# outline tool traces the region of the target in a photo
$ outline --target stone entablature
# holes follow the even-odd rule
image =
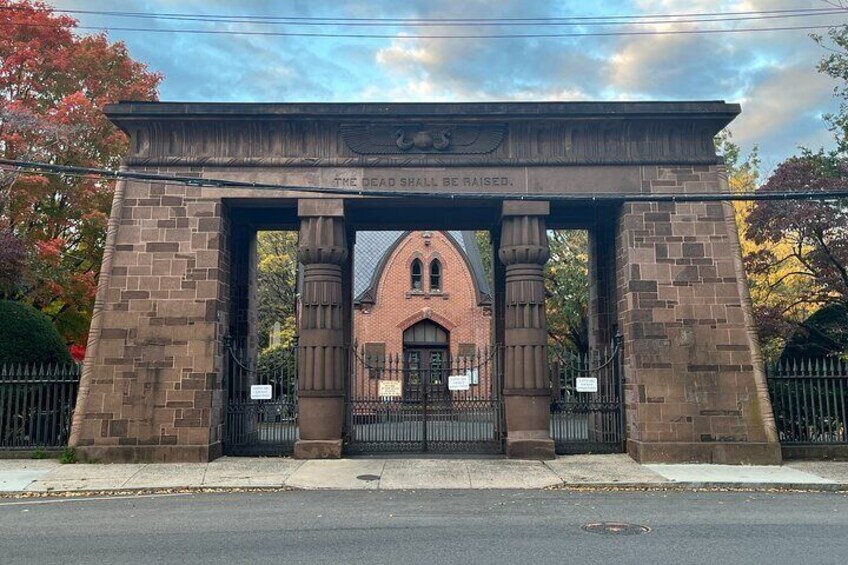
[[[133,137],[127,164],[137,166],[246,166],[301,167],[408,167],[425,166],[446,167],[478,164],[507,166],[716,163],[713,136],[740,111],[738,105],[719,102],[641,102],[637,103],[589,102],[428,104],[193,104],[132,102],[106,107],[110,118]]]

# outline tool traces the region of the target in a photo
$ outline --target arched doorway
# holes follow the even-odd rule
[[[430,320],[423,320],[403,331],[403,356],[406,369],[404,373],[404,390],[403,397],[405,402],[419,402],[426,393],[428,402],[449,402],[451,397],[447,387],[447,374],[449,366],[449,334],[446,329]]]

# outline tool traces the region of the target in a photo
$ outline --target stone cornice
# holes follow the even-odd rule
[[[659,164],[716,164],[713,137],[739,113],[739,105],[716,102],[675,102],[603,103],[576,102],[572,103],[388,104],[222,104],[124,103],[106,107],[107,116],[132,137],[126,163],[131,166],[320,167],[359,167],[545,166]]]

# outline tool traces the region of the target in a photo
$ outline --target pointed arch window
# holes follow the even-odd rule
[[[411,290],[422,290],[422,286],[423,268],[422,263],[419,259],[415,259],[411,265]]]
[[[442,267],[440,261],[434,258],[430,264],[430,291],[441,291],[442,287]]]

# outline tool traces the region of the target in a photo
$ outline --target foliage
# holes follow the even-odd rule
[[[265,231],[258,234],[257,248],[258,260],[258,301],[259,319],[258,328],[260,349],[268,348],[271,342],[270,336],[274,329],[274,324],[280,322],[279,346],[286,347],[291,345],[296,335],[296,326],[295,311],[297,287],[297,232],[289,231]]]
[[[297,376],[295,348],[289,346],[278,346],[265,349],[259,354],[257,365],[257,372],[261,377],[261,382],[271,384],[282,384],[283,386],[282,390],[293,391],[297,390],[296,374]],[[280,383],[281,380],[285,380],[287,382]]]
[[[0,299],[14,295],[21,284],[26,267],[26,250],[22,241],[9,230],[2,230],[0,233]]]
[[[104,33],[78,37],[74,32],[77,22],[70,17],[57,15],[44,2],[0,0],[0,26],[5,31],[0,38],[0,155],[5,158],[94,167],[117,167],[127,147],[127,138],[100,112],[104,105],[121,100],[154,100],[161,77],[130,57],[123,42],[110,43]],[[41,175],[5,170],[0,178],[0,229],[20,240],[27,256],[26,267],[10,279],[3,273],[2,296],[25,300],[51,316],[68,341],[84,342],[94,298],[96,277],[99,269],[113,187],[109,181],[69,175]]]
[[[813,311],[829,303],[848,304],[848,199],[827,201],[781,200],[754,202],[746,219],[745,235],[757,248],[745,256],[747,270],[752,279],[760,281],[758,305],[758,322],[762,334],[788,336]],[[845,187],[848,180],[848,160],[821,151],[817,153],[805,152],[801,157],[792,157],[781,164],[758,192],[825,192]]]
[[[0,334],[0,362],[7,363],[68,363],[72,360],[64,341],[46,315],[25,303],[5,300],[0,300],[0,328],[4,328]]]
[[[830,28],[826,36],[812,34],[813,39],[829,52],[819,61],[818,70],[839,81],[833,90],[834,96],[840,99],[839,113],[833,114],[826,114],[824,118],[830,129],[834,134],[840,152],[844,153],[848,152],[848,26],[844,25]]]
[[[792,334],[781,356],[781,361],[792,359],[798,360],[837,356],[848,356],[848,306],[840,303],[832,303],[825,306],[814,313]]]
[[[494,287],[493,268],[493,256],[495,255],[492,248],[491,233],[487,230],[474,231],[477,242],[482,265],[484,273],[490,285],[490,289]]]
[[[59,457],[59,464],[74,464],[78,463],[78,459],[74,448],[69,447],[64,449],[61,453]]]
[[[588,232],[581,230],[549,230],[548,235],[550,250],[550,259],[545,267],[546,311],[549,335],[552,340],[581,353],[588,351],[588,291],[589,287],[588,272]]]
[[[775,360],[780,354],[791,331],[815,310],[818,305],[798,302],[797,297],[805,293],[811,284],[810,279],[796,274],[801,266],[795,259],[788,258],[780,264],[767,269],[752,270],[750,266],[752,261],[767,251],[787,258],[792,252],[792,243],[787,239],[766,243],[757,243],[750,237],[748,219],[755,207],[755,201],[736,201],[734,206],[742,253],[747,265],[747,277],[760,344],[765,358]],[[753,193],[759,188],[759,153],[756,145],[744,159],[741,150],[732,140],[732,134],[728,130],[716,139],[717,151],[724,158],[730,190],[735,193]]]

